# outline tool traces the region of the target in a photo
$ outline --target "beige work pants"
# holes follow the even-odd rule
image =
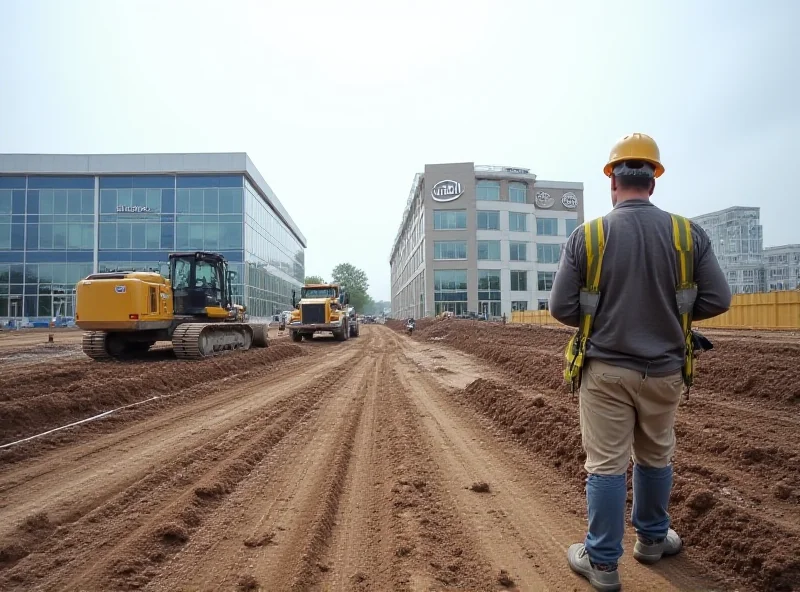
[[[584,368],[580,390],[580,421],[583,446],[587,455],[585,469],[589,474],[618,475],[626,472],[632,454],[635,463],[648,467],[662,468],[671,462],[675,446],[674,422],[683,387],[681,370],[668,377],[645,377],[639,372],[607,364],[590,358]]]

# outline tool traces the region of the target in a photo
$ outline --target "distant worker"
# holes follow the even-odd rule
[[[412,334],[414,329],[415,329],[415,322],[413,317],[409,317],[406,324],[406,329],[410,336]]]
[[[651,137],[637,132],[618,140],[603,171],[609,177],[613,209],[607,216],[586,223],[569,237],[552,288],[549,307],[553,317],[567,325],[580,328],[567,347],[565,377],[579,392],[580,420],[583,447],[586,453],[588,532],[584,542],[573,544],[568,550],[568,562],[572,570],[588,579],[596,590],[613,591],[621,588],[617,565],[623,553],[627,485],[626,473],[632,453],[634,463],[632,522],[637,534],[633,555],[640,562],[650,564],[681,551],[682,541],[671,525],[668,507],[673,478],[672,459],[675,447],[674,420],[684,387],[691,386],[693,366],[691,322],[720,315],[730,307],[731,293],[705,232],[696,224],[660,209],[650,202],[656,179],[664,173],[658,146]]]

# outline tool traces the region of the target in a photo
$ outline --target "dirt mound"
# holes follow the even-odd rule
[[[712,351],[704,353],[700,362],[696,386],[715,392],[791,404],[800,403],[800,366],[796,362],[800,357],[800,344],[756,343],[752,340],[720,340]]]
[[[68,364],[63,367],[27,368],[18,372],[10,371],[0,379],[0,392],[5,394],[5,400],[0,401],[0,444],[22,438],[85,418],[101,412],[159,395],[173,394],[189,388],[245,373],[252,378],[253,373],[266,372],[271,365],[281,360],[303,354],[304,350],[295,344],[279,344],[265,348],[199,361],[152,361],[99,363],[90,361],[81,361]]]
[[[466,402],[497,424],[503,426],[530,450],[548,459],[556,469],[572,480],[576,480],[576,485],[580,488],[582,480],[582,470],[585,454],[582,449],[580,431],[576,405],[570,406],[561,404],[553,397],[524,394],[489,380],[477,379],[459,393],[458,398]]]
[[[672,493],[670,512],[676,528],[680,533],[685,544],[698,551],[705,559],[742,576],[760,590],[771,591],[786,591],[797,590],[800,584],[800,538],[790,530],[777,524],[766,522],[759,514],[743,510],[730,501],[707,489],[701,488],[681,476],[679,467]]]
[[[521,385],[563,391],[567,390],[562,378],[564,348],[572,332],[568,327],[543,327],[523,325],[505,325],[476,321],[448,319],[420,319],[412,338],[419,341],[431,341],[445,344],[493,363],[516,377]],[[699,362],[695,389],[706,390],[741,400],[751,399],[778,405],[792,405],[800,402],[800,366],[793,361],[800,358],[800,339],[795,342],[758,341],[753,339],[711,336],[716,348],[704,354]],[[404,323],[396,321],[386,323],[395,330],[402,331]]]
[[[760,590],[791,590],[800,583],[800,540],[791,530],[776,522],[767,522],[758,512],[745,509],[735,500],[715,492],[731,480],[727,475],[688,464],[683,460],[676,462],[676,472],[670,510],[675,527],[692,549],[710,563],[721,565],[745,578]],[[456,398],[474,409],[511,434],[537,457],[546,459],[567,478],[577,496],[582,495],[585,476],[583,465],[585,455],[582,449],[577,405],[559,399],[558,395],[530,395],[486,379],[478,379],[456,394]],[[769,468],[783,456],[783,462],[774,470],[776,474],[790,475],[794,481],[800,473],[795,456],[789,457],[788,451],[768,450],[748,454]],[[629,490],[628,502],[630,507],[631,495]],[[680,427],[688,431],[685,424]]]

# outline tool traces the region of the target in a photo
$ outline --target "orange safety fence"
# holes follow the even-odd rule
[[[733,296],[730,310],[722,315],[708,320],[694,322],[692,326],[711,328],[752,329],[800,330],[800,290],[745,294],[737,294]],[[545,310],[513,311],[511,317],[510,323],[540,325],[562,325]]]

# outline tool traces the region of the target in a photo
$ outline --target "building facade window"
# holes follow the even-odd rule
[[[554,264],[559,262],[561,249],[561,244],[545,244],[539,243],[537,246],[537,261],[540,263]]]
[[[94,177],[21,176],[17,177],[0,177],[0,250],[3,254],[0,265],[0,317],[43,317],[48,320],[55,316],[74,317],[75,284],[92,272],[94,239]]]
[[[500,230],[500,215],[499,211],[483,211],[479,210],[477,213],[477,228],[480,230]]]
[[[537,234],[543,236],[558,236],[558,218],[537,218]]]
[[[510,282],[512,291],[527,291],[527,278],[528,272],[523,270],[512,270],[510,273]]]
[[[477,241],[477,260],[501,260],[501,254],[500,241]]]
[[[515,203],[526,203],[526,196],[527,188],[524,183],[511,182],[509,185],[509,201]]]
[[[538,310],[549,310],[549,300],[547,299],[539,299],[538,302]]]
[[[566,228],[566,236],[570,236],[575,229],[578,225],[578,220],[575,218],[568,218],[565,220]]]
[[[467,248],[466,241],[434,241],[434,260],[462,260],[467,258]]]
[[[478,270],[478,288],[479,292],[478,296],[479,300],[501,300],[501,270]]]
[[[501,312],[501,274],[500,270],[478,270],[478,300],[479,312],[492,316],[500,316]]]
[[[538,274],[538,291],[551,291],[555,275],[555,272],[543,272],[539,271]]]
[[[304,275],[304,247],[269,204],[246,181],[242,174],[203,175],[187,174],[165,174],[125,175],[107,174],[60,177],[54,176],[0,177],[0,250],[4,241],[4,222],[11,226],[8,242],[15,252],[0,265],[0,316],[29,317],[74,316],[75,283],[93,272],[95,240],[98,246],[97,265],[98,272],[143,271],[168,272],[168,253],[178,250],[209,250],[223,253],[234,276],[232,287],[235,303],[246,304],[250,315],[255,318],[291,308],[291,289],[300,286]],[[99,211],[95,212],[95,180],[99,181]],[[252,198],[245,220],[246,195]],[[95,232],[95,215],[99,221]]]
[[[291,291],[302,284],[305,275],[304,258],[304,250],[301,244],[281,220],[275,211],[249,182],[244,181],[244,253],[247,291],[245,295],[248,311],[252,311],[253,316],[266,317],[291,309]]]
[[[512,312],[517,311],[525,311],[527,310],[528,302],[526,301],[512,301],[511,304],[511,308]]]
[[[510,249],[510,261],[527,261],[527,243],[523,242],[515,242],[513,241],[509,243]]]
[[[467,270],[434,270],[434,292],[435,312],[436,316],[445,311],[453,312],[455,315],[467,314]]]
[[[467,216],[465,210],[434,210],[434,230],[459,230],[467,228]]]
[[[509,230],[513,232],[527,232],[527,214],[518,212],[509,212]]]
[[[500,201],[500,181],[480,180],[476,182],[476,199],[479,201]]]
[[[497,301],[479,301],[478,305],[479,307],[479,312],[486,315],[488,317],[497,317],[501,316],[501,302]]]

